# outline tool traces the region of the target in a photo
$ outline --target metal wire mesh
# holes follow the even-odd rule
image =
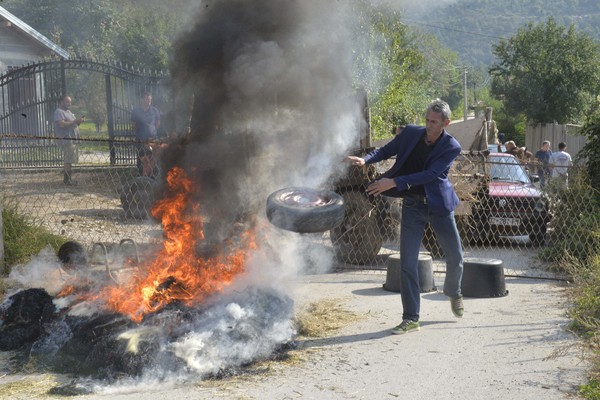
[[[568,181],[563,177],[549,178],[543,188],[540,180],[532,176],[537,170],[536,165],[524,165],[511,156],[462,155],[454,164],[450,177],[462,202],[455,214],[465,256],[502,259],[508,274],[531,274],[532,265],[543,265],[539,253],[590,251],[598,246],[598,239],[589,234],[600,225],[599,216],[590,208],[594,197],[593,191],[579,180],[580,168],[569,167]],[[123,239],[132,239],[138,243],[148,243],[162,240],[162,227],[148,215],[159,179],[155,176],[141,176],[134,159],[130,165],[111,165],[109,150],[80,150],[79,163],[74,166],[73,175],[76,185],[64,185],[62,166],[46,167],[15,167],[2,169],[0,179],[4,200],[17,204],[20,212],[53,233],[77,240],[89,248],[96,242],[118,243]],[[385,269],[388,256],[399,252],[402,199],[384,196],[370,197],[363,192],[366,184],[389,166],[384,164],[355,169],[336,187],[345,199],[345,218],[343,224],[317,237],[319,244],[330,247],[341,268],[368,270]],[[444,271],[443,253],[437,244],[433,230],[427,226],[422,242],[422,250],[432,253],[436,270]],[[537,275],[548,275],[542,268]],[[161,172],[151,169],[153,175]]]
[[[551,168],[544,184],[537,174],[539,165],[531,161],[525,162],[507,154],[496,154],[475,153],[461,155],[453,165],[450,176],[461,202],[455,212],[455,217],[462,243],[465,257],[501,259],[508,274],[523,276],[533,274],[537,277],[553,276],[547,269],[549,259],[558,259],[560,255],[573,254],[599,249],[599,241],[589,233],[600,226],[600,216],[595,213],[592,205],[595,194],[583,179],[582,168],[568,167],[568,177],[563,175],[552,176]],[[344,263],[342,267],[348,269],[383,269],[387,267],[386,261],[390,254],[397,254],[399,250],[402,199],[384,197],[374,198],[366,196],[361,187],[355,186],[351,194],[344,193],[345,200],[350,200],[346,213],[350,213],[341,227],[352,246],[340,246],[336,241],[340,235],[331,235],[328,239],[332,241],[338,260]],[[431,253],[436,271],[443,272],[445,268],[444,255],[430,226],[426,226],[420,250]],[[382,165],[378,169],[386,170],[390,165]],[[379,251],[373,250],[379,245]]]
[[[80,149],[78,163],[73,166],[71,177],[74,184],[66,185],[61,161],[57,162],[57,166],[30,167],[26,165],[3,168],[0,177],[4,203],[13,205],[34,224],[38,224],[52,233],[76,240],[87,246],[97,242],[108,242],[117,243],[124,238],[131,239],[141,243],[146,243],[160,239],[162,234],[160,224],[149,217],[149,211],[153,201],[154,191],[158,183],[156,177],[140,176],[135,159],[131,158],[130,165],[111,165],[107,141],[103,143],[96,143],[96,147],[105,149]]]

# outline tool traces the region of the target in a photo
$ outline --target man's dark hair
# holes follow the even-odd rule
[[[558,147],[559,151],[560,151],[564,150],[567,146],[565,142],[560,142],[558,145]]]

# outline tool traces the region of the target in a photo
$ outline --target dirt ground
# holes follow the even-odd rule
[[[328,300],[338,308],[349,311],[356,317],[348,320],[341,329],[319,338],[300,338],[289,359],[258,366],[255,372],[232,378],[200,382],[180,382],[174,386],[166,385],[103,389],[96,394],[71,397],[84,400],[200,399],[394,399],[398,398],[475,399],[575,399],[577,386],[585,382],[586,362],[582,359],[583,351],[576,338],[567,331],[565,284],[553,280],[506,278],[507,296],[495,298],[465,298],[465,316],[461,319],[454,318],[447,299],[440,291],[443,284],[443,275],[435,274],[438,291],[422,294],[421,331],[402,335],[390,335],[390,329],[400,322],[401,306],[399,293],[382,290],[382,284],[386,282],[386,272],[364,272],[342,272],[303,276],[298,279],[295,297],[297,305]],[[4,385],[21,380],[29,387],[41,386],[48,377],[18,376],[0,376],[0,394]],[[12,393],[7,399],[54,398],[41,389],[37,395],[31,391],[26,394]]]

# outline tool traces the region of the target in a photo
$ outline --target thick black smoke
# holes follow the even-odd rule
[[[203,2],[193,26],[181,36],[175,45],[174,58],[171,68],[175,92],[183,105],[179,112],[186,113],[191,111],[189,135],[178,145],[174,145],[165,153],[165,170],[175,165],[183,166],[201,185],[200,203],[206,213],[225,225],[260,210],[271,191],[290,185],[318,186],[322,184],[333,171],[341,169],[343,155],[358,135],[360,108],[353,93],[351,76],[352,50],[347,27],[349,18],[343,2],[324,0],[301,1],[297,0],[220,0]]]

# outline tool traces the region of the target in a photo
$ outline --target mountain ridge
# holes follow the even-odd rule
[[[455,2],[440,6],[432,13],[431,7],[426,11],[422,9],[409,9],[404,13],[403,22],[436,36],[441,44],[458,53],[461,62],[478,67],[486,67],[496,62],[492,52],[492,45],[499,42],[502,38],[507,39],[511,37],[521,28],[525,28],[528,23],[545,23],[550,16],[559,24],[567,27],[573,24],[578,32],[585,33],[596,40],[600,40],[600,1],[596,0],[508,0],[502,1],[494,0],[459,0]]]

